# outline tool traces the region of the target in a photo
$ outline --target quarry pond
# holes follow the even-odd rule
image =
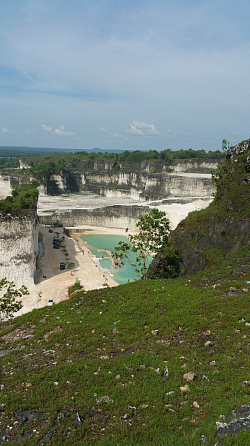
[[[116,282],[120,284],[123,284],[140,279],[129,262],[124,262],[123,266],[119,268],[113,268],[110,256],[120,241],[128,243],[128,240],[126,236],[117,235],[111,234],[97,234],[91,235],[81,236],[81,239],[85,241],[87,247],[92,253],[99,260],[100,264],[104,269],[108,269],[111,274]],[[133,263],[135,260],[135,254],[132,253],[131,259]],[[148,265],[152,259],[148,257]]]

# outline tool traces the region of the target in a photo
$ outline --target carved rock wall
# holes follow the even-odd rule
[[[30,289],[34,286],[34,282],[36,269],[36,258],[39,252],[38,243],[38,221],[34,209],[17,214],[4,216],[0,214],[0,278],[6,277],[9,281],[13,281],[17,287],[25,285]]]
[[[151,209],[147,206],[121,205],[116,205],[112,206],[107,206],[91,209],[79,209],[51,212],[47,215],[44,214],[39,217],[39,223],[49,225],[61,223],[65,226],[77,226],[81,225],[102,226],[114,228],[118,227],[124,229],[128,227],[131,231],[136,228],[136,224],[139,218],[147,213]]]
[[[209,178],[205,177],[191,176],[168,174],[150,174],[131,172],[121,172],[115,173],[90,171],[85,173],[79,172],[66,172],[62,171],[60,175],[51,175],[45,187],[49,195],[58,195],[67,192],[89,191],[111,197],[115,197],[125,195],[138,200],[161,198],[174,196],[183,197],[207,197],[212,195],[215,190]]]

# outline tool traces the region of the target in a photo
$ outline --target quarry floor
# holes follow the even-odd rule
[[[89,193],[83,194],[63,194],[59,196],[50,196],[40,193],[38,203],[38,216],[44,216],[49,215],[55,211],[61,212],[79,209],[91,209],[100,208],[108,206],[123,205],[123,206],[132,205],[137,206],[156,207],[160,210],[166,212],[166,215],[170,222],[170,226],[173,231],[179,222],[187,216],[189,212],[207,207],[211,201],[209,197],[168,197],[168,199],[153,201],[142,201],[142,202],[135,200],[130,197],[107,197]],[[112,228],[108,230],[114,230]]]
[[[81,284],[86,291],[93,289],[103,288],[107,286],[113,287],[118,285],[107,272],[100,267],[93,257],[92,253],[87,249],[84,241],[80,237],[81,234],[76,234],[72,237],[68,238],[63,232],[62,228],[53,228],[54,233],[50,233],[48,227],[40,226],[39,231],[42,237],[42,243],[44,252],[37,264],[37,271],[36,284],[28,296],[23,297],[23,308],[16,314],[17,316],[31,311],[35,308],[40,308],[48,305],[51,298],[55,304],[69,298],[68,288],[74,285],[76,279],[79,279]],[[124,230],[105,228],[91,227],[93,228],[82,228],[85,234],[106,233],[110,233],[124,235],[126,234]],[[53,249],[53,236],[58,232],[60,238],[64,235],[65,239],[63,243],[68,254],[67,257],[63,250],[63,246],[59,249]],[[70,271],[67,267],[68,263],[74,263],[75,267]],[[66,263],[66,269],[60,270],[60,262]]]

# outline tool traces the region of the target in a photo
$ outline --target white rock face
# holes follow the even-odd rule
[[[64,176],[52,174],[50,177],[50,181],[54,181],[56,184],[61,193],[64,193],[67,188],[66,179]]]
[[[38,254],[38,224],[35,218],[29,213],[28,217],[9,217],[0,216],[0,278],[6,277],[9,281],[13,281],[17,287],[25,285],[30,289],[34,286],[34,282],[36,267],[36,257]]]
[[[11,193],[12,189],[10,185],[10,181],[9,177],[4,176],[0,175],[0,199],[4,199],[6,196],[11,195]]]
[[[197,172],[202,170],[207,171],[205,170],[209,171],[215,168],[216,167],[214,162],[210,162],[207,160],[205,160],[201,162],[199,162],[193,159],[194,160],[189,160],[180,162],[175,165],[171,165],[171,171],[174,173],[180,173],[189,172],[197,170]]]
[[[108,197],[121,197],[126,196],[138,201],[144,201],[148,195],[151,199],[155,196],[166,197],[211,197],[215,190],[214,186],[211,181],[211,174],[187,173],[172,173],[149,175],[138,173],[117,172],[111,175],[106,172],[95,173],[89,172],[80,175],[78,184],[80,191],[92,191],[94,186],[99,191],[100,195]],[[50,181],[55,183],[55,188],[59,193],[63,193],[70,187],[67,183],[68,180],[66,175],[56,175],[54,174],[50,176]],[[46,193],[46,186],[43,191]],[[178,171],[178,166],[175,167]]]
[[[81,179],[82,185],[85,185],[86,181],[85,176],[86,175],[82,174]]]
[[[130,190],[118,189],[114,189],[101,188],[100,191],[100,195],[109,198],[118,198],[129,197],[133,200],[137,201],[146,201],[142,199],[141,200],[140,193],[136,189],[132,188]]]

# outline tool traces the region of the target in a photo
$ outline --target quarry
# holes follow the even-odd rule
[[[35,178],[25,172],[29,167],[20,160],[20,165],[23,169],[22,173],[8,175],[2,173],[0,179],[1,199],[11,194],[13,180],[21,184],[34,179],[39,181],[39,198],[33,212],[27,212],[25,216],[1,217],[0,235],[1,253],[0,266],[1,276],[6,277],[18,286],[27,285],[31,295],[25,297],[23,309],[19,313],[30,311],[34,307],[47,305],[50,298],[55,303],[68,298],[68,287],[78,278],[86,290],[118,285],[106,269],[103,269],[98,261],[89,250],[84,249],[83,243],[79,236],[81,232],[85,234],[103,233],[124,235],[126,228],[132,233],[136,231],[136,224],[139,218],[155,207],[165,212],[172,230],[192,211],[207,207],[215,190],[211,180],[211,170],[217,166],[218,160],[187,160],[167,166],[163,163],[145,162],[131,169],[122,164],[119,172],[112,172],[113,164],[109,162],[103,163],[95,162],[91,171],[62,170],[51,174],[45,179]],[[51,226],[64,240],[64,251],[52,249],[51,237],[47,228]],[[62,227],[67,227],[73,237],[69,238],[63,234]],[[65,262],[66,270],[60,271],[59,266],[60,262]],[[66,268],[70,263],[75,265],[71,272]],[[41,297],[37,303],[38,292]]]
[[[2,204],[3,249],[8,250],[7,239],[10,234],[17,239],[29,231],[42,247],[36,259],[35,283],[24,303],[21,317],[3,323],[0,354],[2,358],[2,389],[1,431],[5,441],[45,445],[51,441],[56,444],[118,444],[123,436],[123,444],[157,444],[182,445],[195,444],[249,444],[249,298],[250,268],[249,181],[250,163],[250,139],[230,149],[214,176],[214,197],[194,195],[168,196],[145,200],[118,199],[114,197],[104,197],[87,190],[77,194],[66,191],[51,196],[42,192],[31,208],[10,209],[11,199]],[[134,232],[134,216],[156,205],[167,210],[173,228],[180,221],[168,238],[180,253],[174,270],[168,270],[169,246],[158,253],[152,262],[154,274],[147,279],[118,286],[111,277],[98,267],[98,261],[89,251],[80,236],[98,232],[123,234],[125,222]],[[18,277],[18,261],[32,265],[34,257],[28,257],[36,248],[28,236],[21,260],[14,251],[12,266]],[[74,212],[78,211],[75,225],[63,227],[64,219]],[[61,249],[52,249],[53,237],[61,239]],[[80,279],[83,288],[75,291],[73,286],[76,279]],[[43,211],[48,222],[36,225]],[[58,226],[50,226],[49,220],[56,217]],[[66,264],[65,270],[60,270],[60,264]],[[73,269],[66,268],[74,262]],[[59,304],[52,306],[51,300]],[[103,221],[108,226],[100,226]]]

